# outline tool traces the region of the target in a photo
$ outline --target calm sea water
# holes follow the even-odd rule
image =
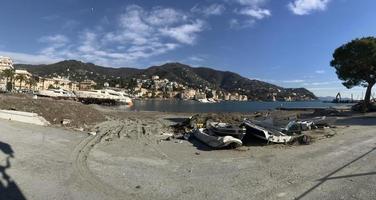
[[[115,109],[121,109],[135,111],[151,111],[174,112],[252,112],[273,109],[280,107],[291,108],[301,107],[308,108],[325,108],[329,107],[338,106],[338,104],[326,103],[319,101],[293,102],[229,102],[229,101],[217,103],[209,104],[211,103],[206,104],[194,101],[164,100],[134,100],[134,106],[129,108],[123,107],[119,107]]]

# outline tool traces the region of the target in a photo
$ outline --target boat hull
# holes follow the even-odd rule
[[[220,136],[212,135],[209,133],[205,132],[205,129],[201,128],[202,129],[198,129],[194,130],[193,135],[200,141],[209,146],[213,148],[223,148],[231,146],[233,147],[237,147],[242,146],[242,141],[238,139],[231,136],[226,136],[222,137]]]
[[[209,123],[209,129],[217,135],[220,136],[231,136],[239,139],[242,140],[246,133],[246,129],[244,129],[240,127],[237,126],[224,123],[211,122],[213,123]]]
[[[285,143],[290,142],[293,138],[293,137],[286,135],[279,131],[269,129],[258,125],[250,121],[246,120],[244,122],[245,127],[246,125],[247,133],[245,134],[250,134],[256,137],[266,141],[269,143],[269,142],[276,143]]]

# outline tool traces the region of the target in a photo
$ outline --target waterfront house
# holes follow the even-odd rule
[[[0,72],[1,74],[4,70],[8,69],[12,69],[12,70],[14,69],[13,64],[13,62],[11,58],[9,57],[0,56]],[[0,77],[0,90],[1,90],[5,91],[6,89],[6,78],[4,77]]]
[[[14,83],[14,87],[16,90],[29,89],[30,89],[30,84],[28,84],[28,82],[31,78],[32,76],[33,75],[26,70],[18,69],[16,71],[15,69]]]
[[[79,83],[79,90],[91,90],[97,85],[96,82],[95,82],[92,80],[86,80]]]
[[[78,83],[76,82],[74,82],[66,78],[56,77],[52,78],[39,78],[38,87],[39,90],[47,90],[52,88],[57,89],[63,89],[69,91],[74,91],[78,90]]]

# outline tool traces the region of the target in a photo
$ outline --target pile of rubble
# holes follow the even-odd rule
[[[283,126],[278,126],[274,125],[282,122],[274,123],[274,118],[270,117],[268,113],[264,115],[255,113],[253,116],[210,114],[200,114],[192,116],[185,121],[174,126],[175,133],[175,137],[185,138],[186,139],[192,137],[213,148],[225,148],[238,147],[248,143],[252,140],[262,141],[267,144],[273,143],[290,144],[310,144],[313,139],[312,132],[319,133],[313,130],[323,130],[333,128],[331,119],[324,116],[322,117],[315,117],[308,119],[289,119],[288,123]]]

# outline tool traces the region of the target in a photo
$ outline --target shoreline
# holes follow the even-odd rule
[[[281,110],[274,108],[262,108],[251,111],[227,111],[223,110],[212,112],[204,111],[192,111],[183,106],[182,110],[177,111],[165,110],[164,111],[155,109],[145,110],[138,110],[133,106],[132,108],[124,107],[124,109],[118,106],[103,106],[94,104],[90,105],[83,104],[75,101],[67,100],[57,100],[49,98],[45,98],[41,97],[37,99],[33,99],[31,95],[19,94],[11,95],[0,95],[0,109],[8,110],[12,110],[36,113],[43,117],[53,125],[76,128],[87,130],[97,124],[106,121],[109,116],[114,119],[116,116],[122,116],[122,112],[127,114],[132,113],[132,115],[139,113],[142,115],[149,113],[155,115],[173,115],[190,116],[196,114],[206,114],[210,113],[215,114],[244,115],[253,115],[256,113],[268,113],[273,112],[277,113]],[[285,113],[292,112],[313,112],[317,109],[323,109],[311,107],[309,108],[300,108],[302,109],[286,108]],[[206,106],[213,106],[213,104],[202,104],[197,102],[197,104],[193,104],[193,106],[197,105]],[[62,124],[64,120],[70,120],[68,124]],[[270,102],[278,105],[281,102]],[[157,100],[157,102],[164,101],[166,100]],[[266,102],[255,102],[262,104]],[[154,100],[145,100],[149,102]],[[110,115],[114,115],[116,112],[115,117]]]

